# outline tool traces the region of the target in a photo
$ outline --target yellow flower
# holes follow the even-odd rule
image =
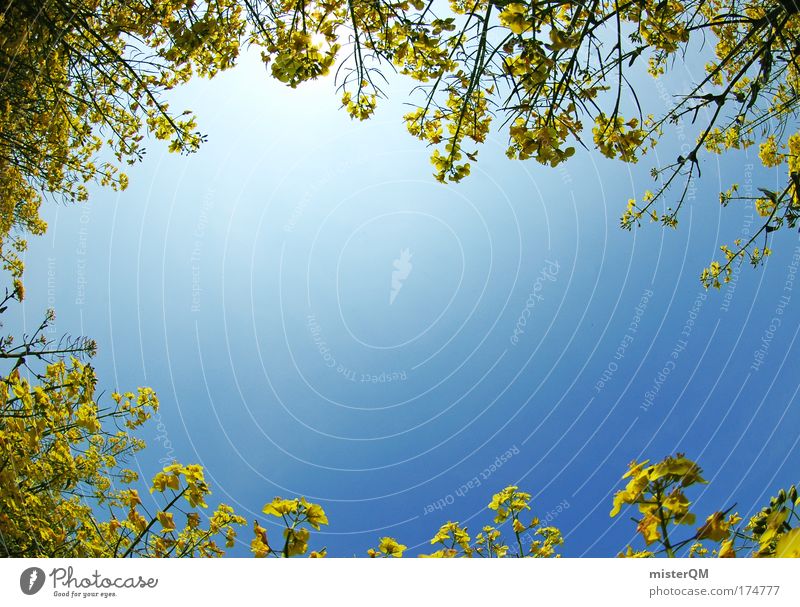
[[[701,470],[696,463],[679,454],[676,458],[668,457],[663,461],[653,467],[653,471],[650,475],[650,480],[656,480],[663,477],[668,476],[674,477],[675,480],[679,480],[684,487],[697,483],[706,483],[701,474]]]
[[[777,544],[775,552],[775,556],[779,558],[800,558],[800,528],[796,528],[784,534],[780,539]]]
[[[151,494],[155,491],[163,492],[166,488],[170,488],[174,490],[178,490],[180,482],[178,477],[173,474],[165,474],[164,471],[157,473],[153,480],[152,486],[150,490]]]
[[[225,534],[226,540],[226,548],[232,548],[235,546],[236,530],[232,527],[228,527]]]
[[[647,470],[639,470],[629,482],[625,489],[616,493],[613,500],[613,507],[610,513],[611,518],[616,516],[620,511],[623,504],[632,504],[636,502],[649,484],[648,474]],[[627,476],[633,471],[629,471]]]
[[[93,404],[86,404],[82,405],[78,408],[75,421],[76,425],[94,433],[100,430],[101,425],[96,416],[96,408]]]
[[[272,515],[278,517],[282,517],[283,515],[293,513],[297,511],[299,506],[299,500],[286,500],[276,496],[271,503],[265,504],[262,510],[263,514]]]
[[[169,532],[174,530],[175,526],[172,513],[171,513],[161,511],[157,513],[157,517],[163,528],[162,532]]]
[[[308,541],[311,534],[307,528],[294,529],[288,528],[284,530],[284,536],[286,539],[287,552],[288,556],[293,556],[303,554],[308,551]]]
[[[619,558],[650,558],[654,556],[653,552],[645,551],[634,551],[632,547],[629,545],[624,553],[620,553],[616,556]]]
[[[528,503],[531,499],[531,495],[523,492],[519,492],[517,486],[508,486],[493,496],[492,501],[487,505],[488,509],[493,510],[497,512],[494,522],[499,524],[504,522],[512,512],[519,512],[524,509],[530,509]]]
[[[760,144],[759,157],[762,163],[766,167],[773,167],[777,166],[782,162],[782,158],[778,155],[778,149],[774,135],[771,135]]]
[[[254,521],[254,538],[251,542],[251,552],[258,558],[263,558],[267,556],[272,552],[268,542],[266,529],[258,524],[257,521]]]
[[[499,16],[500,23],[509,29],[515,34],[519,35],[526,31],[531,26],[531,22],[526,18],[527,9],[526,5],[519,3],[513,3],[505,6]]]
[[[730,523],[724,519],[724,514],[721,512],[715,512],[707,518],[706,522],[702,526],[698,528],[697,532],[696,539],[701,540],[707,539],[718,542],[728,538],[730,534]]]
[[[708,549],[700,542],[696,542],[691,545],[689,553],[689,558],[701,557],[705,557],[708,553]]]
[[[789,515],[789,511],[785,508],[781,508],[780,510],[776,510],[769,514],[766,519],[766,529],[759,539],[762,546],[767,544],[779,534],[781,528]]]
[[[250,548],[253,555],[257,558],[263,558],[267,556],[270,552],[269,548],[261,542],[259,538],[254,538],[251,542]]]
[[[320,529],[320,525],[327,525],[329,521],[324,511],[320,505],[309,503],[304,498],[300,501],[305,507],[306,518],[311,526],[318,530]]]
[[[444,549],[435,552],[429,555],[421,554],[419,558],[453,558],[457,555],[457,551],[453,549]]]
[[[134,508],[131,508],[128,513],[128,519],[133,525],[136,530],[140,532],[144,530],[149,522]]]
[[[399,558],[402,557],[403,553],[408,547],[399,543],[394,538],[388,537],[382,537],[379,542],[379,551],[388,556]]]
[[[141,501],[138,494],[137,490],[132,489],[130,490],[125,490],[120,492],[120,500],[122,504],[130,508],[133,508],[137,505],[141,505]]]
[[[689,512],[689,507],[690,503],[688,499],[679,489],[674,489],[664,501],[663,506],[670,511],[672,516],[676,523],[683,524],[693,524],[695,520],[695,515]]]
[[[718,554],[718,558],[736,558],[736,553],[733,547],[733,540],[725,540],[722,544]]]
[[[648,546],[652,543],[661,539],[661,535],[659,530],[660,518],[653,514],[648,514],[638,523],[637,531],[642,534]]]
[[[192,484],[202,483],[204,481],[203,470],[202,466],[195,464],[184,467],[183,472],[187,483]]]
[[[789,155],[789,170],[792,172],[796,172],[800,171],[800,133],[795,133],[788,138]]]

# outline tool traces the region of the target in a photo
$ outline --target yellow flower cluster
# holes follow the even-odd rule
[[[378,550],[370,549],[367,552],[370,558],[380,557],[387,558],[391,557],[396,558],[401,558],[408,546],[401,544],[391,537],[384,537],[379,540]]]
[[[277,33],[276,52],[271,63],[272,76],[295,89],[301,83],[327,75],[334,62],[339,46],[335,44],[323,49],[323,44],[314,42],[311,35],[307,31],[289,30],[279,29]]]
[[[532,27],[533,21],[529,17],[529,6],[521,3],[512,3],[504,6],[499,16],[499,22],[514,34],[521,35]]]
[[[93,400],[96,380],[91,367],[74,358],[52,362],[43,372],[40,384],[33,384],[15,369],[0,384],[0,458],[15,464],[0,469],[0,531],[8,556],[175,557],[219,557],[236,544],[237,529],[247,522],[229,506],[219,503],[203,527],[201,515],[210,494],[201,465],[169,464],[153,476],[149,491],[158,504],[153,515],[135,486],[138,476],[118,463],[145,445],[130,433],[146,421],[159,404],[152,391],[140,388],[139,393],[113,393],[111,409],[100,409]],[[681,453],[653,464],[648,461],[631,463],[624,477],[627,485],[614,496],[612,518],[628,505],[638,509],[637,527],[646,549],[625,548],[620,557],[678,556],[685,545],[689,556],[729,558],[748,553],[759,557],[800,557],[799,499],[796,486],[781,491],[742,528],[740,515],[726,511],[714,511],[685,539],[675,540],[676,529],[695,526],[697,520],[687,493],[692,486],[706,482],[698,465]],[[472,538],[466,526],[451,520],[441,526],[429,543],[437,549],[423,557],[447,558],[460,557],[556,557],[564,541],[560,530],[530,515],[532,495],[509,485],[494,495],[487,506],[494,519]],[[250,551],[257,557],[326,557],[326,547],[310,550],[311,534],[330,522],[322,506],[301,498],[273,498],[261,511],[282,529],[280,544],[271,545],[266,528],[254,520]],[[370,557],[401,558],[408,548],[393,537],[380,537],[377,547],[366,551]],[[110,514],[103,521],[84,498],[87,493]],[[118,427],[129,420],[131,426],[124,431],[108,432],[106,421]],[[182,499],[189,503],[186,510],[177,506]],[[126,486],[115,489],[112,480]]]
[[[0,534],[5,557],[220,556],[223,552],[213,538],[222,533],[229,547],[235,538],[234,526],[246,522],[225,505],[219,505],[210,518],[210,528],[201,529],[199,513],[194,508],[206,508],[205,498],[209,493],[199,465],[171,464],[154,476],[150,493],[159,493],[154,516],[150,514],[135,485],[139,475],[121,464],[146,446],[134,433],[159,409],[158,399],[150,388],[139,388],[136,392],[112,393],[110,402],[101,406],[95,398],[96,376],[92,367],[77,357],[95,352],[93,341],[59,342],[59,348],[35,334],[18,346],[6,338],[0,345],[6,359],[37,352],[41,360],[53,359],[41,369],[23,360],[0,382],[0,461],[13,464],[0,466]],[[176,518],[177,502],[183,496],[189,503],[184,530],[179,528]],[[11,299],[22,299],[22,288],[17,288],[5,298],[3,309]],[[53,317],[48,314],[39,331],[44,333]],[[30,378],[20,374],[21,367],[30,372]],[[64,355],[64,343],[69,351],[73,356]],[[99,512],[109,513],[101,519]]]
[[[635,163],[638,159],[637,155],[641,150],[647,134],[644,130],[640,128],[638,119],[634,118],[627,121],[622,116],[617,116],[612,119],[608,118],[605,113],[600,113],[596,118],[593,130],[594,141],[601,153],[610,158],[619,157],[622,161]]]
[[[796,509],[800,504],[797,488],[793,486],[787,491],[781,490],[776,497],[771,498],[770,504],[749,520],[747,527],[756,543],[755,556],[800,557],[800,539],[798,535],[800,528],[792,528],[791,523],[792,519],[797,519]]]
[[[449,521],[443,525],[431,540],[430,544],[441,546],[438,550],[430,554],[419,556],[438,558],[471,557],[501,558],[510,556],[544,558],[557,557],[556,548],[564,543],[559,529],[551,526],[542,526],[539,519],[535,517],[531,518],[529,523],[525,523],[522,518],[523,513],[530,510],[531,494],[521,491],[515,486],[508,486],[493,496],[487,508],[495,513],[494,522],[497,526],[487,525],[475,536],[474,543],[466,528],[457,522]],[[510,529],[511,539],[503,538],[503,525]],[[526,549],[525,544],[530,541]]]
[[[661,462],[648,466],[648,461],[631,463],[628,472],[622,477],[630,479],[624,490],[617,492],[614,497],[611,517],[617,516],[624,505],[637,505],[642,516],[638,523],[637,531],[641,533],[647,545],[664,540],[667,528],[671,524],[693,525],[696,517],[689,509],[690,503],[683,490],[697,483],[705,483],[699,467],[692,461],[679,454],[675,457],[669,457]]]
[[[629,479],[625,488],[615,494],[611,517],[617,516],[624,505],[636,505],[641,516],[637,522],[637,531],[641,534],[648,549],[636,551],[630,546],[617,556],[629,558],[644,558],[658,555],[677,556],[679,548],[689,545],[688,556],[697,558],[712,555],[722,558],[731,558],[747,552],[755,556],[800,556],[798,535],[789,522],[800,520],[793,510],[800,504],[795,486],[772,498],[769,506],[750,519],[745,528],[740,528],[741,518],[738,514],[727,511],[712,512],[688,539],[676,540],[673,536],[674,525],[694,525],[696,519],[685,491],[694,485],[706,483],[697,464],[679,453],[656,464],[632,462],[622,479]],[[710,552],[703,542],[711,542],[714,546]],[[654,544],[658,545],[655,550],[648,548]]]
[[[262,511],[265,515],[278,518],[283,527],[283,534],[284,540],[282,548],[276,551],[269,544],[265,528],[254,522],[254,538],[251,542],[251,551],[256,557],[277,556],[290,557],[306,554],[311,533],[309,526],[315,530],[319,531],[322,525],[328,525],[328,519],[323,509],[320,505],[308,502],[305,498],[285,499],[276,496],[271,502],[264,505]],[[316,558],[326,556],[324,550],[312,552],[311,556]]]

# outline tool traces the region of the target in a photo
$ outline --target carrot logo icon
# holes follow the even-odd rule
[[[413,267],[410,261],[412,257],[409,249],[405,249],[400,252],[400,257],[392,262],[394,269],[392,273],[391,288],[389,301],[390,305],[393,304],[403,285],[403,283],[409,276]]]
[[[30,567],[22,572],[20,579],[20,587],[23,593],[27,595],[32,595],[37,593],[43,587],[45,580],[45,574],[43,570],[37,567]]]

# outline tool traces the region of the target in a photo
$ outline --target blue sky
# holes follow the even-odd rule
[[[651,225],[629,233],[617,228],[626,201],[651,186],[650,167],[674,159],[684,141],[680,131],[667,131],[657,153],[630,167],[582,150],[559,170],[506,159],[500,132],[482,148],[471,178],[456,186],[435,184],[424,146],[409,137],[400,121],[407,93],[401,86],[371,121],[356,124],[341,111],[329,80],[290,90],[269,79],[256,59],[247,56],[240,67],[213,80],[192,83],[173,97],[172,106],[193,108],[209,140],[195,156],[176,156],[153,142],[144,161],[129,171],[131,186],[121,195],[96,188],[88,205],[47,207],[48,235],[33,241],[26,257],[28,293],[22,314],[8,328],[32,327],[50,305],[57,310],[56,332],[93,336],[100,346],[95,364],[106,391],[150,385],[159,393],[162,411],[146,433],[149,447],[133,464],[148,479],[169,458],[204,464],[215,498],[262,522],[261,507],[274,496],[304,495],[323,504],[332,523],[314,544],[338,555],[361,555],[383,535],[395,536],[418,553],[445,520],[465,521],[474,531],[490,520],[485,508],[493,492],[513,483],[533,493],[534,513],[564,530],[566,556],[612,556],[636,538],[627,514],[610,520],[611,497],[629,461],[682,451],[699,461],[711,483],[694,492],[699,515],[730,506],[748,514],[781,487],[797,481],[797,343],[800,294],[787,287],[800,241],[794,232],[779,233],[767,267],[737,272],[734,286],[706,294],[697,277],[718,249],[757,224],[751,208],[720,209],[716,194],[732,181],[770,186],[779,176],[747,167],[758,162],[744,153],[704,160],[703,176],[673,232]],[[651,103],[670,93],[668,84],[645,91]]]

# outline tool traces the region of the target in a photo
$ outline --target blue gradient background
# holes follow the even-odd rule
[[[35,325],[49,305],[57,309],[56,332],[91,335],[100,344],[96,365],[104,391],[150,385],[159,393],[162,410],[145,435],[149,446],[132,465],[147,479],[169,458],[204,464],[215,500],[228,502],[249,519],[265,520],[259,509],[274,495],[302,495],[322,503],[332,522],[311,545],[337,555],[363,555],[383,534],[396,537],[418,554],[445,520],[462,520],[474,532],[491,519],[484,509],[494,491],[513,483],[533,493],[533,513],[564,529],[566,556],[614,556],[636,537],[626,514],[610,520],[611,498],[629,461],[682,451],[699,460],[711,482],[694,492],[699,515],[732,505],[749,514],[780,487],[798,480],[797,334],[800,293],[783,290],[798,240],[796,232],[780,232],[766,268],[741,271],[733,285],[706,295],[697,278],[722,243],[739,236],[754,212],[740,205],[722,212],[716,195],[756,160],[745,152],[703,160],[703,175],[674,232],[652,225],[628,233],[617,226],[626,201],[652,186],[649,169],[676,157],[682,144],[680,131],[667,132],[656,154],[630,167],[581,150],[561,169],[507,160],[502,133],[483,146],[472,176],[462,184],[443,186],[433,181],[425,147],[408,136],[400,121],[407,100],[402,85],[371,121],[355,124],[339,109],[331,81],[315,82],[294,92],[270,80],[255,57],[246,56],[240,67],[211,81],[198,81],[175,94],[171,105],[195,109],[209,141],[191,158],[172,155],[154,141],[144,162],[130,169],[131,187],[121,195],[96,188],[88,205],[46,207],[49,232],[33,242],[26,256],[28,299],[8,330]],[[404,248],[413,253],[411,274],[390,306],[392,264]],[[758,371],[750,368],[782,295],[791,297]],[[511,337],[533,289],[540,295],[515,345]],[[668,360],[676,363],[649,407],[640,407]],[[395,372],[406,379],[389,383],[363,382],[361,376]],[[508,449],[517,452],[483,480],[480,474]],[[635,333],[629,328],[644,293],[652,291]],[[779,175],[755,171],[752,187],[774,184]],[[680,336],[698,296],[703,298],[689,336]],[[646,90],[656,108],[672,88]],[[548,262],[558,263],[557,275],[537,281]],[[669,355],[683,337],[688,343],[675,361]],[[248,528],[234,554],[247,555]],[[458,489],[477,475],[482,484],[465,492]],[[601,390],[595,383],[616,364]],[[690,77],[689,70],[676,76],[675,86]],[[622,359],[614,354],[627,338]]]

